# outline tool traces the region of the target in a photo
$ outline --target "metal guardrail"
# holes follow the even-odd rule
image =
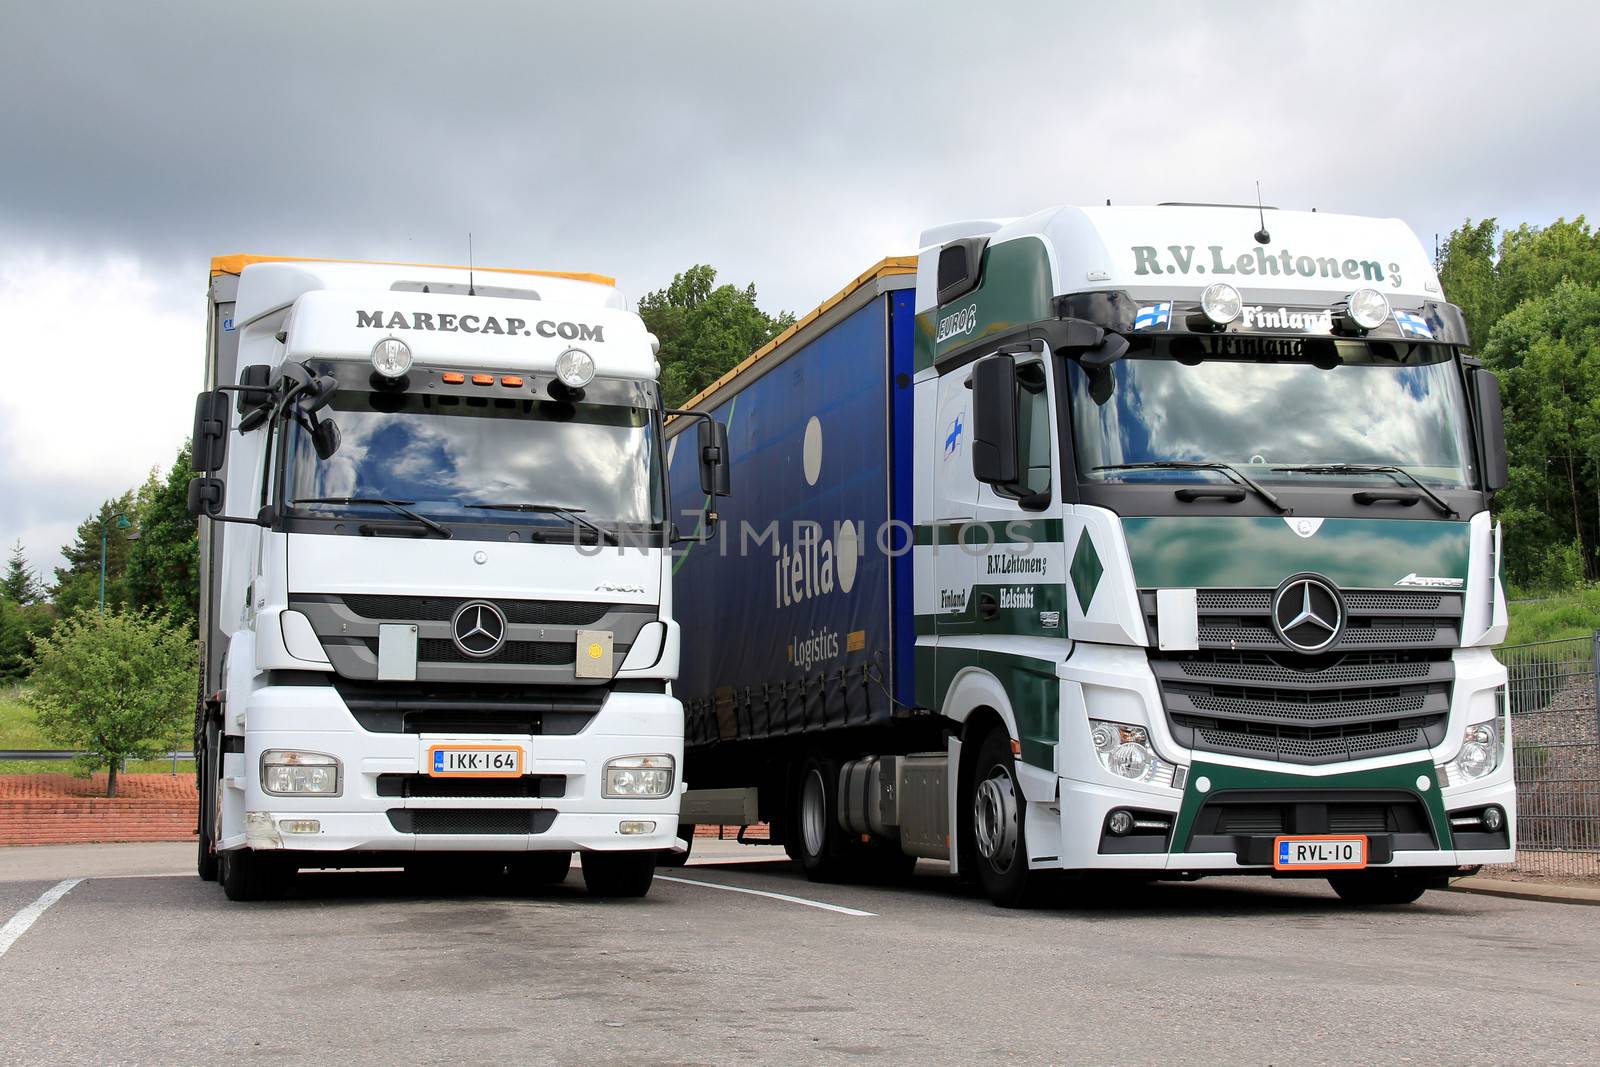
[[[75,750],[42,750],[14,749],[16,750],[0,750],[0,760],[16,760],[65,761],[75,759],[86,753]],[[150,758],[154,760],[193,760],[193,752],[169,751],[156,754]]]

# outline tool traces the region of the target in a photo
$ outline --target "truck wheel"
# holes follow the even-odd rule
[[[227,899],[234,901],[255,901],[281,898],[287,891],[294,872],[282,857],[247,849],[238,849],[220,854],[219,867],[219,879]]]
[[[1358,906],[1379,906],[1408,904],[1417,901],[1430,886],[1430,878],[1422,873],[1402,869],[1350,872],[1329,875],[1328,881],[1335,892],[1346,903]]]
[[[685,866],[693,848],[695,829],[695,824],[679,824],[677,830],[677,836],[685,840],[688,846],[684,852],[680,853],[670,849],[661,850],[658,854],[657,865],[663,867],[681,867]]]
[[[515,856],[507,865],[513,882],[525,886],[533,887],[553,885],[563,882],[569,874],[572,858],[572,852],[532,852]]]
[[[1009,735],[1001,728],[987,734],[982,741],[975,770],[973,799],[966,816],[970,821],[970,838],[974,843],[976,865],[980,881],[993,902],[1001,907],[1022,907],[1034,902],[1043,888],[1046,872],[1029,872],[1025,833],[1026,807],[1016,776]]]
[[[197,874],[203,881],[212,882],[218,880],[219,864],[213,836],[217,809],[219,778],[219,754],[218,727],[214,720],[208,718],[204,730],[202,751],[198,755],[196,770],[197,787],[199,792],[197,847]]]
[[[794,814],[787,829],[786,842],[791,848],[790,855],[801,865],[809,880],[821,882],[839,881],[844,875],[846,845],[838,823],[836,809],[838,785],[838,768],[830,759],[812,757],[802,764],[794,806]]]
[[[642,897],[648,892],[653,880],[656,864],[656,851],[637,852],[584,852],[581,858],[582,873],[589,895],[596,897]]]

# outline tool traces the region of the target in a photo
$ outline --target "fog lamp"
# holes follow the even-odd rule
[[[1503,827],[1505,818],[1503,810],[1495,805],[1485,808],[1481,816],[1481,823],[1488,832],[1497,832]]]
[[[262,754],[260,761],[261,784],[264,792],[277,796],[294,796],[307,795],[340,796],[340,762],[335,757],[320,753],[291,750],[268,750]]]
[[[1201,309],[1206,318],[1218,325],[1226,325],[1238,318],[1242,310],[1242,299],[1237,289],[1226,283],[1213,283],[1204,290],[1201,296]]]
[[[282,832],[293,834],[320,834],[320,820],[312,819],[286,819],[279,822],[279,827]]]
[[[611,798],[661,798],[671,794],[674,776],[674,761],[671,755],[620,756],[607,762],[604,769],[603,797]]]
[[[556,374],[558,379],[569,388],[577,389],[587,386],[594,377],[595,368],[592,356],[583,349],[569,348],[558,356],[556,363]]]
[[[1130,812],[1121,809],[1111,812],[1108,821],[1108,831],[1115,836],[1123,836],[1130,832],[1134,825],[1134,818]]]
[[[393,379],[404,376],[412,365],[412,353],[407,344],[400,339],[391,337],[379,341],[372,349],[371,360],[374,369],[385,377]]]
[[[647,835],[653,833],[656,828],[656,822],[648,820],[628,820],[619,822],[619,832],[624,835]]]
[[[1363,330],[1372,330],[1382,326],[1391,314],[1390,306],[1384,294],[1376,289],[1364,288],[1352,292],[1347,302],[1346,316],[1351,323]]]

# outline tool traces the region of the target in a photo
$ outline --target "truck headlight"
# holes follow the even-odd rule
[[[1099,759],[1103,766],[1112,773],[1129,780],[1170,785],[1173,779],[1174,766],[1160,759],[1150,744],[1147,730],[1141,726],[1096,720],[1090,720],[1091,739]]]
[[[340,796],[341,766],[339,759],[326,754],[293,750],[267,750],[260,757],[260,777],[263,791],[273,796]]]
[[[604,768],[603,796],[607,798],[661,798],[670,795],[674,780],[674,761],[671,755],[642,755],[619,757],[607,761]]]
[[[1444,784],[1452,786],[1480,779],[1494,772],[1503,760],[1505,745],[1504,731],[1498,718],[1470,725],[1464,731],[1462,745],[1456,758],[1436,768]]]

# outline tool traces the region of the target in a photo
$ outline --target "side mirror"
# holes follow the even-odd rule
[[[315,452],[320,459],[325,461],[337,452],[341,443],[341,436],[337,423],[330,419],[316,421],[311,430],[311,438]]]
[[[1498,377],[1491,371],[1479,367],[1473,374],[1479,423],[1483,486],[1489,493],[1504,489],[1509,480],[1508,459],[1504,432],[1502,398]]]
[[[731,494],[730,455],[728,449],[728,434],[726,425],[709,418],[700,420],[698,428],[698,445],[700,461],[700,480],[702,493],[712,496],[725,497]]]
[[[975,365],[972,378],[973,400],[972,463],[976,480],[992,485],[1013,485],[1018,481],[1017,452],[1016,374],[1014,359],[1009,355],[999,355],[980,361]]]
[[[227,436],[229,431],[230,405],[226,393],[218,391],[200,393],[196,399],[192,440],[192,467],[199,474],[210,474],[222,468],[226,457]]]
[[[187,509],[190,516],[212,518],[221,514],[224,500],[224,484],[222,480],[213,477],[202,476],[191,479],[187,492]]]

